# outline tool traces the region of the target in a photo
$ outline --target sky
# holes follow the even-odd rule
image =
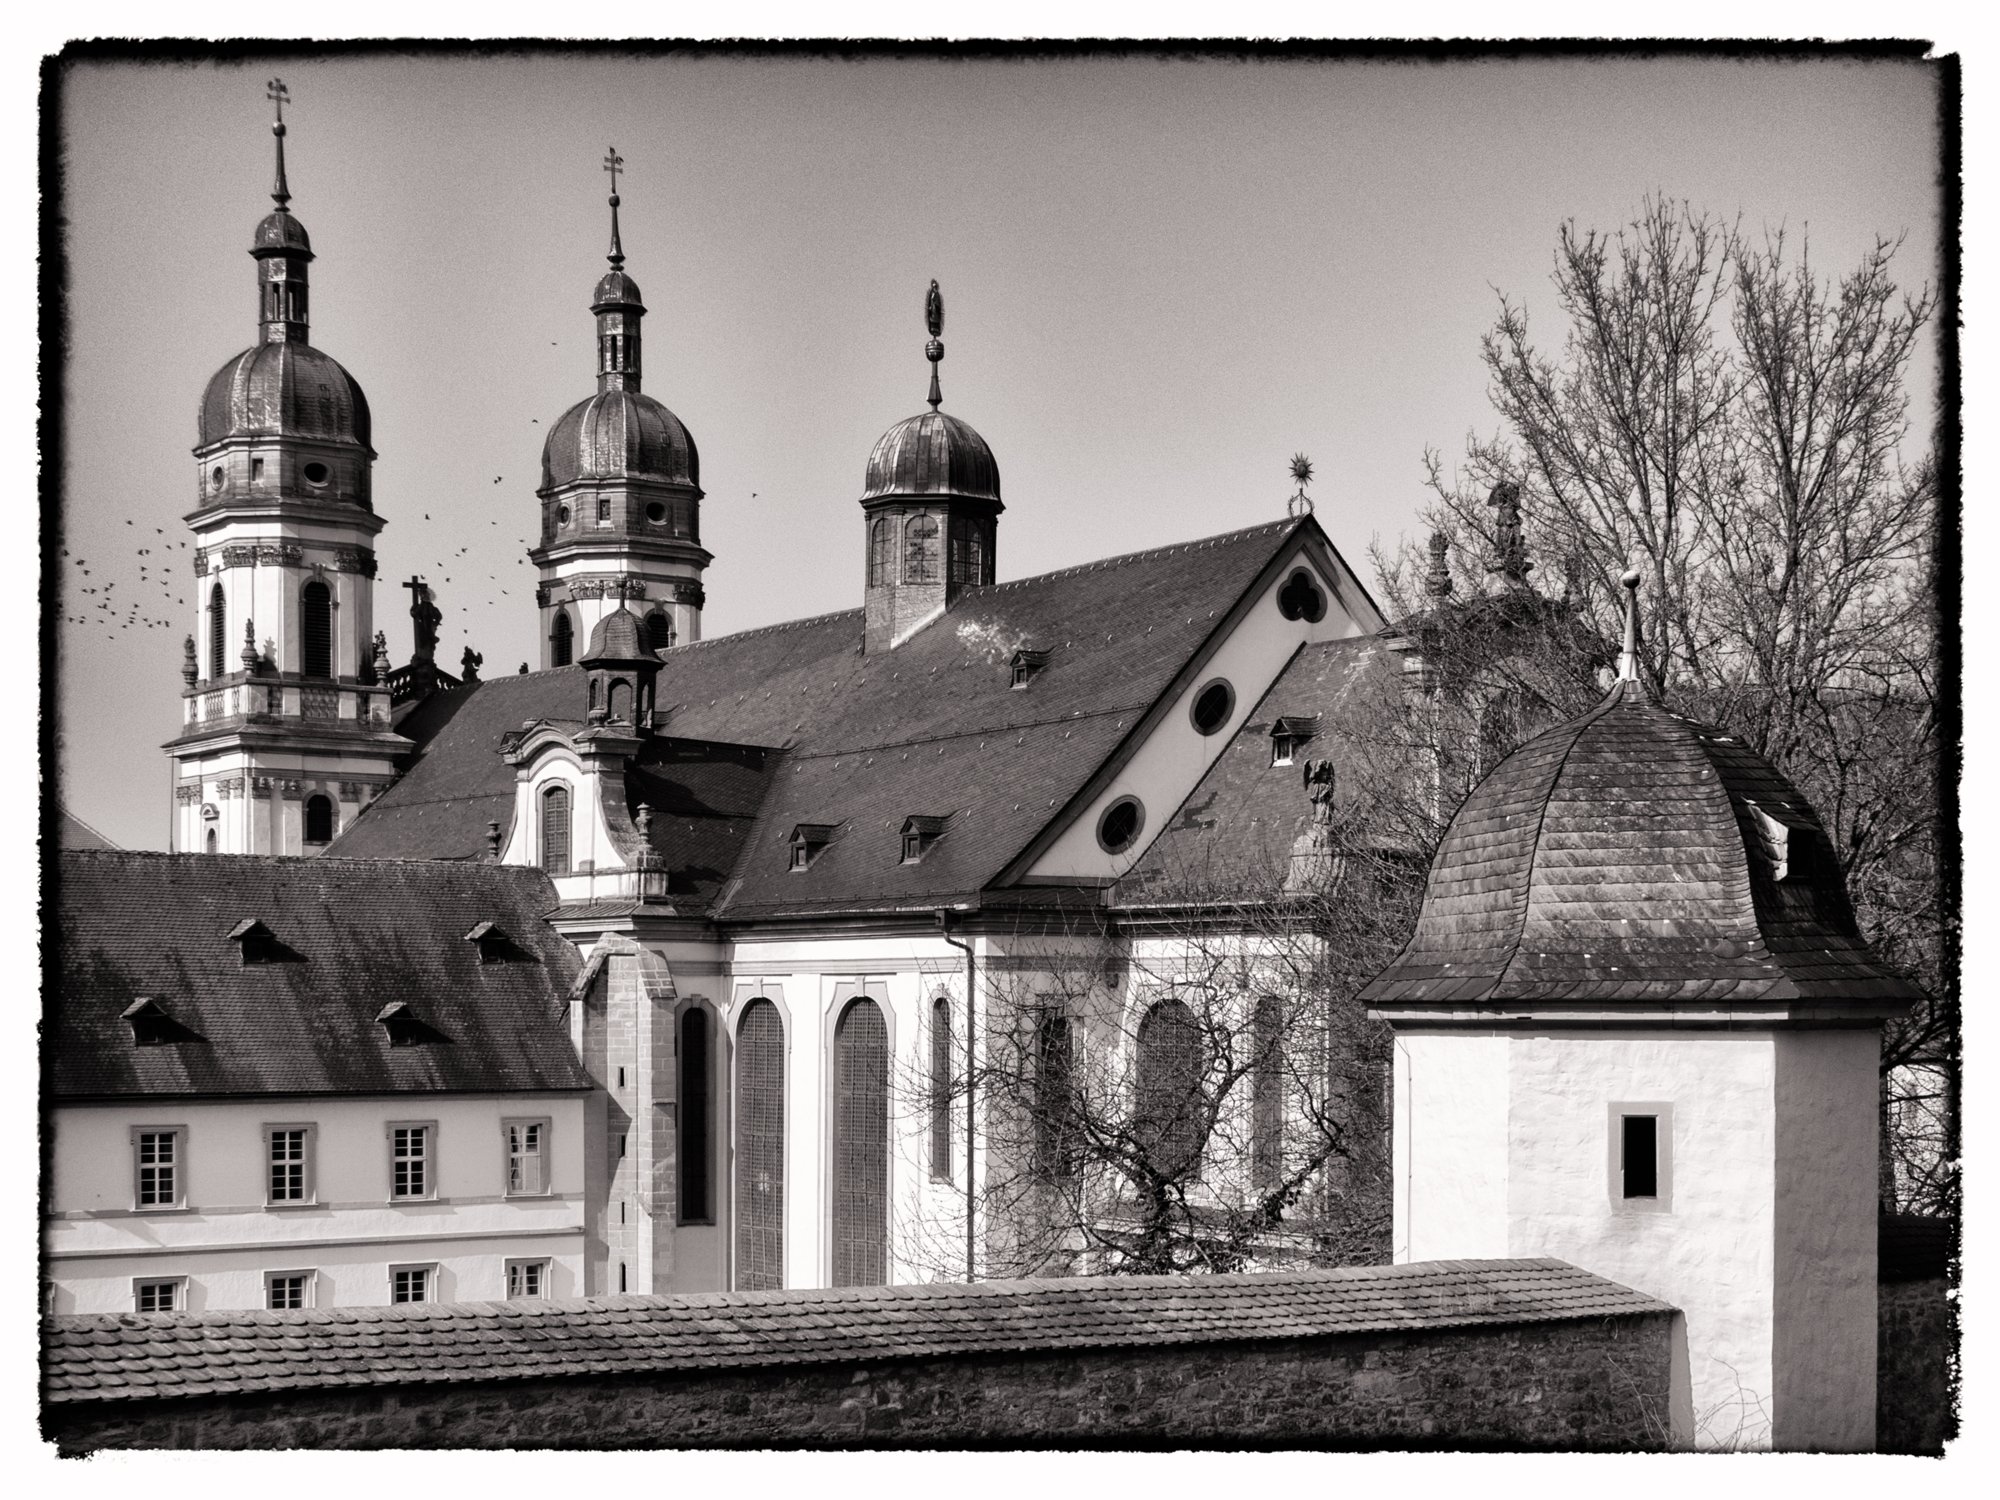
[[[606,262],[606,148],[621,154],[625,266],[645,292],[645,387],[687,423],[701,451],[708,637],[859,605],[862,587],[861,476],[875,438],[925,405],[923,293],[935,277],[945,300],[944,408],[984,434],[1003,474],[996,571],[1002,581],[1282,517],[1294,452],[1312,458],[1315,516],[1366,581],[1368,544],[1418,533],[1426,447],[1451,457],[1494,424],[1478,348],[1503,292],[1525,304],[1539,343],[1560,345],[1548,275],[1560,223],[1615,229],[1658,192],[1757,228],[1807,231],[1821,268],[1850,268],[1878,235],[1907,237],[1896,262],[1906,284],[1936,278],[1939,241],[1934,75],[1912,64],[1656,59],[1360,63],[1135,57],[1064,61],[582,56],[543,52],[495,58],[373,56],[78,65],[62,99],[62,194],[71,317],[65,354],[57,752],[65,805],[118,844],[166,846],[183,637],[198,626],[189,537],[196,407],[209,375],[256,338],[251,229],[270,207],[269,76],[286,78],[291,208],[312,234],[312,334],[365,388],[374,418],[379,624],[400,663],[412,644],[402,578],[426,576],[445,615],[438,660],[452,670],[469,642],[492,677],[538,659],[531,564],[541,439],[558,415],[593,391],[591,290]],[[1925,348],[1911,416],[1929,422],[1934,361]]]

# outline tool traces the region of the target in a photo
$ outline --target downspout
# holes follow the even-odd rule
[[[965,1279],[969,1284],[976,1280],[974,1209],[974,1147],[975,1101],[974,1097],[976,961],[973,949],[969,942],[952,937],[949,931],[947,910],[938,909],[936,919],[940,933],[946,943],[964,952],[966,971],[966,1059],[967,1063],[965,1125],[966,1222],[965,1227]]]

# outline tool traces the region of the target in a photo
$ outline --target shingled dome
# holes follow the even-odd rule
[[[287,210],[279,209],[265,216],[254,231],[252,253],[270,250],[303,251],[310,255],[310,240],[303,224]]]
[[[1000,501],[1000,482],[996,460],[984,439],[968,423],[934,410],[899,422],[880,437],[869,457],[862,501],[897,496],[947,496]]]
[[[235,437],[297,437],[356,444],[372,451],[370,409],[359,384],[329,355],[303,342],[261,342],[231,359],[208,381],[199,412],[200,447]]]
[[[1780,1001],[1901,1003],[1921,993],[1879,961],[1860,935],[1833,849],[1814,811],[1779,771],[1736,736],[1664,710],[1637,681],[1621,680],[1594,710],[1536,738],[1504,760],[1461,805],[1435,858],[1416,930],[1404,952],[1361,993],[1370,1004],[1462,1006],[1541,1001]]]
[[[621,607],[604,616],[593,629],[587,649],[578,662],[583,663],[599,660],[653,660],[655,654],[646,646],[643,622],[627,608]]]
[[[571,407],[553,425],[544,444],[542,489],[547,490],[582,480],[644,479],[699,489],[699,460],[695,442],[683,423],[660,402],[644,393],[615,389],[603,391]]]

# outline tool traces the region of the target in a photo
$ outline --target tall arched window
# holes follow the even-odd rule
[[[218,831],[211,827],[206,831],[205,840],[205,852],[212,855],[219,852]]]
[[[1252,1092],[1251,1174],[1253,1187],[1262,1192],[1275,1188],[1282,1177],[1282,1142],[1284,1107],[1283,1002],[1275,995],[1260,996],[1253,1014],[1251,1034],[1253,1053],[1250,1061]]]
[[[711,1223],[714,1215],[710,1183],[712,1145],[711,1030],[707,1011],[700,1004],[690,1004],[681,1017],[678,1041],[679,1084],[677,1110],[677,1135],[680,1223]]]
[[[325,583],[315,580],[307,583],[301,593],[300,606],[302,652],[300,669],[306,677],[324,678],[333,676],[331,660],[331,604],[330,591]]]
[[[927,514],[920,514],[907,521],[905,528],[905,564],[903,582],[908,583],[925,583],[939,581],[939,528],[936,519]]]
[[[736,1282],[737,1290],[775,1290],[783,1288],[785,1038],[782,1020],[773,1002],[760,998],[751,1001],[742,1014],[735,1057],[735,1105],[736,1135],[734,1195]]]
[[[571,844],[571,805],[569,787],[559,784],[548,787],[542,794],[540,840],[542,868],[551,875],[567,874],[570,870]]]
[[[952,1062],[951,1005],[946,997],[938,996],[931,1007],[929,1100],[930,1172],[932,1179],[949,1182],[952,1177]]]
[[[573,650],[573,627],[566,610],[558,611],[551,626],[550,640],[551,644],[551,667],[561,667],[571,665]]]
[[[1052,1009],[1042,1011],[1036,1018],[1034,1058],[1034,1173],[1039,1179],[1051,1182],[1067,1180],[1077,1175],[1076,1091],[1072,1027],[1070,1017]]]
[[[1201,1086],[1204,1070],[1201,1035],[1194,1017],[1185,1004],[1171,997],[1153,1006],[1140,1024],[1136,1041],[1134,1132],[1154,1171],[1169,1179],[1181,1178],[1198,1164],[1203,1134]]]
[[[988,572],[988,561],[990,549],[987,543],[987,534],[990,523],[982,521],[974,521],[968,524],[969,567],[966,582],[972,585],[983,585],[991,581]]]
[[[656,653],[674,646],[674,633],[670,619],[664,611],[654,610],[647,615],[645,622],[647,648]]]
[[[619,679],[611,682],[607,696],[608,719],[623,723],[632,721],[632,690],[629,682]]]
[[[861,997],[850,1003],[836,1024],[834,1041],[833,1286],[880,1285],[888,1281],[888,1079],[887,1032],[882,1012],[873,1000]]]
[[[870,587],[891,583],[891,528],[887,518],[877,517],[869,525],[867,583]]]
[[[324,844],[331,841],[334,831],[334,805],[331,799],[323,794],[314,794],[306,800],[304,808],[304,842],[311,844]]]
[[[210,658],[209,677],[222,678],[226,670],[227,633],[226,604],[223,588],[219,582],[212,586],[209,605],[209,649]]]
[[[597,677],[593,676],[588,680],[587,691],[587,708],[594,711],[601,706],[601,683]]]

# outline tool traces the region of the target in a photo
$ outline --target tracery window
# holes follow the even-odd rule
[[[850,1003],[836,1024],[834,1044],[835,1120],[833,1174],[833,1285],[885,1285],[888,1278],[888,1067],[886,1026],[881,1009],[865,996]]]
[[[1153,1005],[1142,1021],[1137,1032],[1134,1131],[1154,1171],[1170,1180],[1184,1176],[1197,1166],[1202,1143],[1202,1079],[1204,1071],[1202,1040],[1196,1019],[1183,1002],[1170,998]]]
[[[782,1018],[772,1001],[758,997],[745,1007],[739,1026],[735,1060],[735,1101],[736,1137],[734,1194],[736,1285],[738,1290],[775,1290],[784,1287],[783,1246],[785,1183],[784,1123],[785,1043]]]

